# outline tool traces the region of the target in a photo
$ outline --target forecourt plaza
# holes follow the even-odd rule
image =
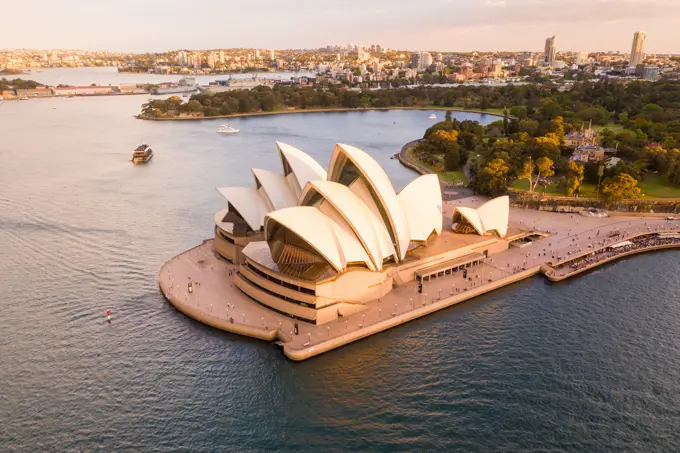
[[[300,361],[540,273],[557,280],[569,277],[569,272],[552,266],[642,234],[679,232],[677,221],[655,218],[604,218],[512,209],[506,196],[483,202],[476,198],[444,203],[437,175],[418,176],[397,194],[386,174],[375,160],[358,148],[341,144],[336,145],[327,171],[303,151],[277,141],[282,173],[253,168],[254,186],[217,189],[227,199],[227,208],[215,214],[215,237],[171,259],[160,269],[159,282],[162,293],[176,309],[203,323],[229,332],[280,343],[287,357]]]

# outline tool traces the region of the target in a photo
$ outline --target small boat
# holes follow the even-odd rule
[[[216,131],[217,133],[230,134],[234,134],[240,132],[240,130],[234,128],[227,124],[222,124]]]
[[[140,164],[147,163],[153,156],[153,152],[151,148],[146,144],[142,144],[137,147],[133,153],[132,160],[133,164]]]
[[[24,95],[20,97],[19,96],[19,100],[28,100],[28,97]]]
[[[436,120],[437,118],[435,114],[432,114],[427,118],[431,120]]]

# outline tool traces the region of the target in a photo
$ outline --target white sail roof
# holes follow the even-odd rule
[[[287,144],[277,141],[276,143],[281,159],[284,174],[287,178],[292,173],[297,183],[297,189],[293,188],[297,196],[307,183],[314,180],[326,180],[327,174],[323,167],[311,157],[297,148]]]
[[[270,201],[272,210],[277,210],[297,205],[297,198],[293,192],[285,177],[278,173],[271,171],[260,169],[252,169],[258,189],[263,188],[266,196]]]
[[[301,204],[309,206],[313,202],[322,211],[328,210],[322,205],[329,204],[336,211],[347,224],[359,240],[371,259],[368,268],[381,270],[383,260],[394,254],[389,235],[384,226],[369,209],[348,187],[341,184],[329,181],[311,181],[305,188],[301,197]],[[390,247],[383,252],[380,241],[385,238]],[[321,200],[315,201],[316,194],[320,196]]]
[[[468,221],[480,235],[484,235],[488,232],[494,231],[501,237],[505,237],[507,234],[509,219],[509,196],[502,196],[489,201],[477,209],[465,207],[457,207],[454,211],[454,221],[458,214]]]
[[[354,181],[345,181],[347,176],[354,176],[349,172],[348,161],[352,163],[360,173],[357,177],[361,175],[377,198],[375,202],[380,204],[380,210],[384,215],[384,222],[391,233],[395,243],[399,260],[403,260],[406,254],[410,240],[409,224],[389,178],[379,164],[365,152],[352,146],[343,144],[337,144],[332,155],[328,175],[328,180],[343,183],[350,184]]]
[[[500,237],[505,237],[507,234],[509,219],[509,196],[502,196],[489,201],[477,209],[478,212],[483,224],[485,231],[496,231]]]
[[[411,240],[418,241],[425,241],[433,232],[440,234],[442,230],[443,217],[442,216],[442,199],[440,186],[438,176],[434,174],[427,174],[419,177],[412,181],[398,194],[398,198],[403,208],[409,223],[410,236]]]
[[[298,205],[299,196],[302,188],[308,179],[326,179],[326,173],[320,165],[312,158],[300,150],[277,141],[277,145],[285,175],[270,171],[259,169],[252,170],[256,183],[256,188],[248,188],[238,187],[217,189],[227,199],[253,230],[259,230],[264,224],[264,218],[267,213],[275,210]]]
[[[268,211],[268,207],[256,188],[232,187],[230,188],[221,188],[217,189],[220,194],[222,194],[233,207],[248,224],[252,230],[257,231],[263,226],[264,217]]]
[[[267,215],[265,221],[265,239],[269,241],[273,222],[280,224],[297,235],[319,253],[332,266],[338,271],[346,269],[346,261],[335,230],[326,216],[317,209],[312,207],[293,207],[272,212]]]

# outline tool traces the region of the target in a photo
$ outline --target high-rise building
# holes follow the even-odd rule
[[[482,58],[478,63],[478,72],[483,76],[481,77],[486,77],[488,76],[491,69],[492,61],[490,58]]]
[[[188,60],[187,55],[185,51],[181,51],[179,52],[178,53],[178,62],[180,66],[185,67],[188,65]]]
[[[192,64],[193,68],[198,69],[200,69],[202,65],[201,59],[201,55],[199,54],[194,54],[192,57]]]
[[[657,82],[659,79],[659,67],[655,66],[645,66],[643,72],[643,79],[652,82]]]
[[[258,49],[257,48],[254,52],[254,58],[256,59],[260,59],[260,50]]]
[[[219,55],[219,60],[220,64],[224,64],[225,62],[225,54],[223,50],[220,50]]]
[[[583,65],[587,63],[589,59],[589,54],[586,52],[581,52],[576,54],[575,63],[577,65]]]
[[[546,39],[545,48],[544,52],[545,56],[544,62],[549,64],[554,63],[556,56],[556,40],[555,35]]]
[[[267,51],[269,52],[269,58],[270,60],[274,60],[275,58],[275,52],[276,51],[272,50]]]
[[[428,68],[432,65],[433,61],[432,55],[428,52],[414,52],[412,56],[412,68],[415,69],[424,70]]]
[[[635,67],[639,64],[642,64],[645,58],[644,51],[644,46],[646,38],[646,33],[639,31],[635,32],[632,46],[630,61],[630,67]]]
[[[216,54],[212,52],[210,52],[207,57],[207,61],[208,67],[213,68],[214,68],[216,64],[217,58]]]

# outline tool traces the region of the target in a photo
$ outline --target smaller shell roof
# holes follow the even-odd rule
[[[268,209],[266,204],[257,189],[253,188],[233,187],[228,188],[217,188],[218,192],[224,196],[227,200],[248,224],[253,231],[258,231],[263,225],[263,221]]]
[[[453,213],[454,221],[458,213],[465,218],[475,229],[481,235],[485,235],[487,232],[496,231],[500,237],[505,237],[507,234],[509,219],[509,196],[502,196],[489,201],[477,209],[466,207],[457,207]]]

